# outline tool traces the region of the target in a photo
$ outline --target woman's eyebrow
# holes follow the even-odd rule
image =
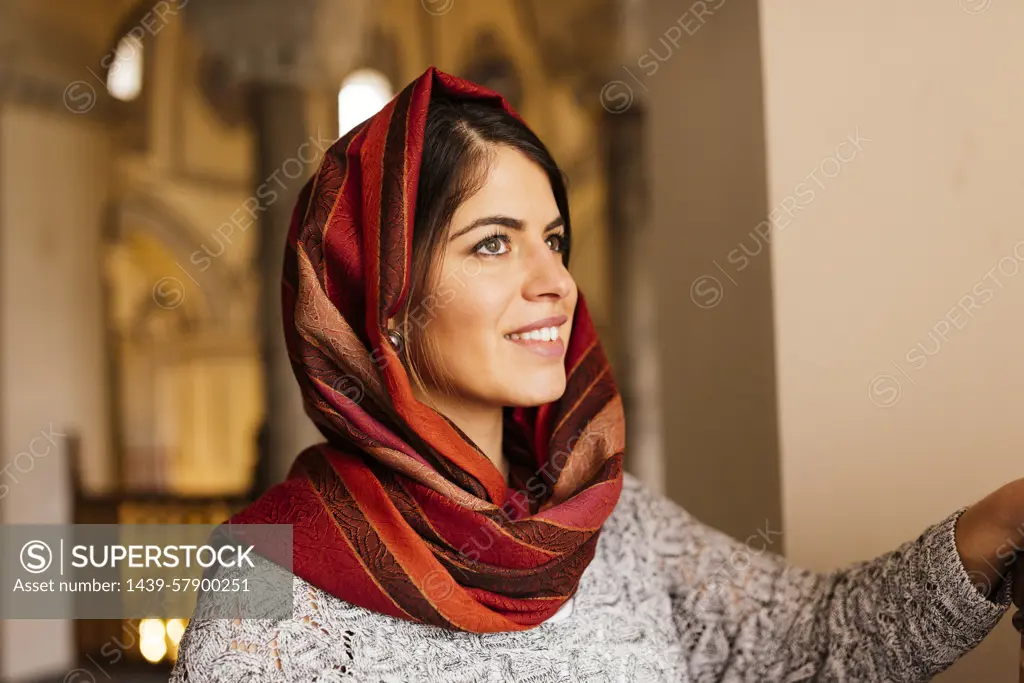
[[[485,225],[499,225],[516,230],[524,230],[524,222],[515,218],[503,215],[494,215],[478,218],[469,224],[451,235],[450,241],[458,238],[472,230]],[[564,225],[564,218],[560,216],[551,221],[544,229],[545,233],[553,229]]]

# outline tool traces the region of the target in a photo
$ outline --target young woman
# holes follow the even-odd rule
[[[281,621],[193,618],[182,640],[173,681],[534,681],[925,681],[983,640],[1009,607],[1012,579],[995,555],[1024,517],[1022,482],[1014,482],[975,505],[958,510],[889,554],[833,573],[820,574],[786,565],[770,528],[742,543],[701,523],[670,500],[653,494],[622,468],[624,435],[621,402],[583,299],[567,269],[572,227],[563,176],[543,144],[498,95],[430,67],[380,112],[334,144],[300,197],[292,222],[284,268],[285,334],[308,412],[327,440],[299,455],[290,475],[231,521],[293,525],[294,614]]]

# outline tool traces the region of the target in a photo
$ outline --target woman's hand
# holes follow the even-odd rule
[[[1006,575],[1012,570],[1018,573],[1015,577],[1015,601],[1018,606],[1024,605],[1024,574],[1020,574],[1024,562],[1015,562],[1018,554],[1024,550],[1024,478],[1020,478],[1005,485],[968,508],[959,519],[955,531],[956,546],[964,566],[972,580],[982,594],[991,599],[997,594]]]

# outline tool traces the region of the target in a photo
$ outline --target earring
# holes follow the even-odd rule
[[[404,340],[401,334],[397,330],[388,331],[388,338],[397,353],[401,354],[404,350]]]

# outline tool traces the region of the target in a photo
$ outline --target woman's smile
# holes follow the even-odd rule
[[[506,334],[504,338],[526,350],[547,358],[560,358],[564,355],[565,345],[559,334],[558,327],[545,327],[526,333],[520,333]]]
[[[504,335],[505,339],[510,341],[525,349],[547,358],[561,358],[565,350],[565,346],[560,329],[568,321],[568,317],[564,315],[559,315],[538,320],[515,331]]]

